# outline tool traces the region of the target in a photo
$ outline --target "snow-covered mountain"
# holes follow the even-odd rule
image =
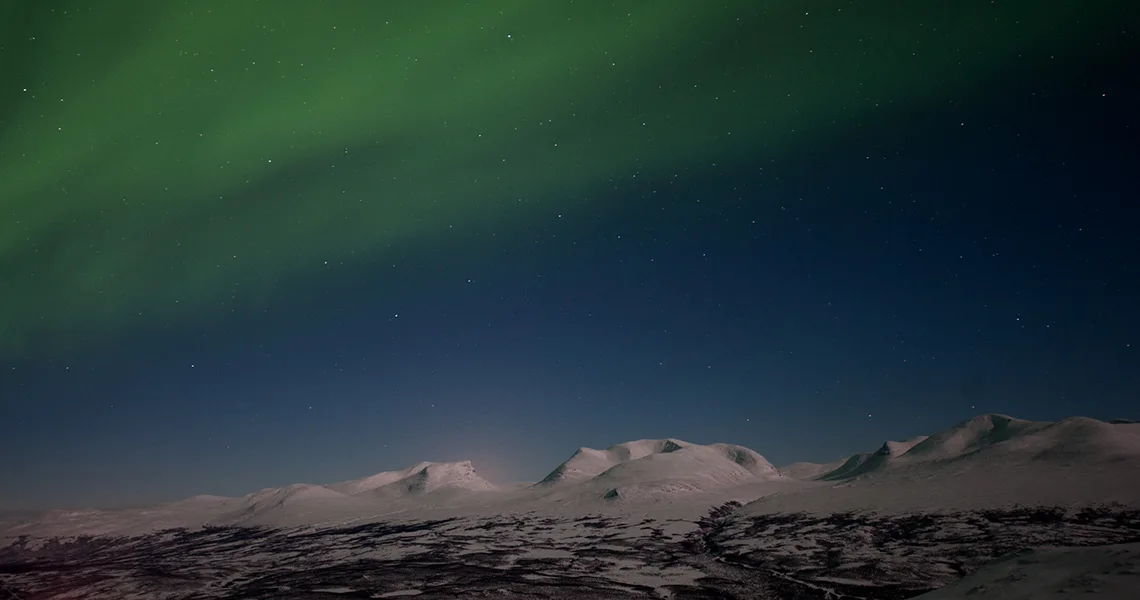
[[[673,439],[645,439],[613,445],[603,450],[599,450],[583,447],[575,451],[571,457],[557,467],[538,483],[541,485],[552,485],[584,481],[597,476],[621,463],[640,459],[652,455],[670,453],[692,445],[688,443]]]
[[[495,486],[478,475],[470,461],[461,461],[448,463],[429,463],[416,470],[408,476],[373,490],[380,495],[411,495],[426,494],[445,490],[466,491],[490,491],[496,489]]]
[[[629,441],[601,450],[581,448],[534,487],[552,490],[551,497],[559,499],[606,500],[653,500],[672,499],[681,494],[719,490],[751,482],[778,479],[782,477],[764,457],[749,448],[728,444],[698,445],[675,439]]]
[[[502,594],[501,581],[528,582],[541,558],[543,583],[558,581],[559,590],[582,590],[585,582],[640,596],[650,584],[664,597],[699,589],[713,595],[719,584],[739,597],[840,597],[900,597],[906,589],[920,593],[946,584],[929,598],[1030,598],[1042,593],[1131,598],[1138,554],[1134,542],[1140,506],[1140,423],[1072,418],[1053,423],[1025,421],[1002,415],[981,415],[929,436],[886,442],[876,450],[827,464],[795,463],[779,470],[750,448],[728,444],[697,445],[676,439],[638,440],[596,450],[582,447],[538,483],[497,488],[479,476],[471,462],[429,462],[328,485],[292,484],[237,497],[199,496],[147,509],[52,511],[0,526],[0,551],[15,561],[20,597],[42,597],[36,591],[58,589],[60,578],[87,598],[153,594],[159,584],[182,593],[190,581],[223,597],[259,597],[285,589],[379,597],[433,590],[460,590],[487,577]],[[90,569],[118,569],[113,577],[89,578]],[[1056,549],[1069,544],[1122,544],[1098,548]],[[227,588],[236,581],[257,591],[245,595]],[[395,574],[398,583],[374,576],[378,572]]]
[[[1140,468],[1140,424],[1121,421],[1112,423],[1077,417],[1055,422],[1033,422],[994,414],[979,416],[932,435],[885,443],[877,450],[827,464],[796,463],[777,471],[764,457],[749,448],[728,444],[699,445],[672,438],[630,441],[599,450],[582,447],[535,485],[498,488],[479,476],[471,462],[421,462],[399,470],[382,472],[363,478],[324,485],[299,484],[267,489],[237,498],[202,496],[151,508],[113,511],[50,511],[19,523],[6,522],[6,532],[59,535],[72,531],[102,533],[176,527],[243,524],[277,526],[316,523],[343,523],[441,509],[453,511],[566,510],[591,511],[619,507],[641,510],[651,504],[694,505],[697,515],[713,501],[736,500],[750,503],[745,512],[948,509],[1043,503],[1068,505],[1094,501],[1140,504],[1140,492],[1127,483]]]
[[[877,451],[870,453],[861,453],[851,456],[840,464],[833,470],[821,472],[817,477],[824,480],[834,480],[845,479],[880,470],[885,468],[895,459],[904,455],[916,445],[926,440],[927,436],[921,436],[902,441],[886,441]]]
[[[1140,424],[1128,422],[1110,423],[1077,416],[1055,422],[1032,422],[994,413],[971,418],[943,431],[901,442],[886,442],[875,452],[856,454],[839,464],[819,465],[799,462],[783,471],[813,482],[811,486],[789,493],[760,498],[745,510],[756,512],[778,512],[792,509],[819,512],[866,509],[881,511],[974,509],[1022,504],[1078,505],[1096,502],[1118,502],[1130,505],[1140,504],[1140,494],[1129,473],[1140,472]]]
[[[360,479],[326,485],[295,484],[279,488],[271,488],[237,499],[227,499],[218,504],[212,524],[288,525],[323,522],[342,522],[406,509],[410,506],[434,505],[462,500],[465,495],[494,490],[495,486],[478,475],[470,461],[454,462],[421,462],[401,470],[384,472]]]
[[[207,508],[206,512],[211,514],[209,524],[267,525],[271,526],[300,524],[312,520],[325,520],[333,515],[351,513],[357,507],[350,497],[323,486],[306,484],[294,484],[279,488],[268,488],[240,498],[223,500],[214,504],[213,510]]]
[[[406,478],[433,464],[429,462],[421,462],[400,470],[381,472],[359,479],[330,484],[324,486],[334,491],[350,495],[383,487]]]
[[[818,465],[811,463],[797,463],[784,469],[787,474],[802,478],[826,481],[843,481],[892,469],[924,465],[928,468],[945,467],[959,468],[971,461],[1000,461],[1004,466],[1032,463],[1050,463],[1062,466],[1070,464],[1102,464],[1108,462],[1140,459],[1140,427],[1130,422],[1109,423],[1082,417],[1074,417],[1055,422],[1033,422],[999,414],[987,414],[970,419],[930,436],[920,436],[900,442],[887,441],[877,451],[856,454],[837,464]]]
[[[495,486],[478,475],[470,461],[436,463],[434,462],[421,462],[402,470],[379,473],[365,478],[327,485],[326,488],[343,494],[356,495],[371,492],[383,495],[421,494],[449,488],[477,491],[495,490]]]
[[[201,495],[151,508],[118,510],[47,511],[18,523],[10,523],[0,535],[28,535],[123,534],[178,527],[200,527],[205,525],[294,526],[307,524],[347,522],[390,514],[418,507],[436,507],[462,503],[480,492],[495,491],[495,486],[478,475],[470,461],[454,462],[421,462],[401,470],[382,472],[360,479],[323,485],[297,483],[277,488],[268,488],[240,497],[228,497]]]

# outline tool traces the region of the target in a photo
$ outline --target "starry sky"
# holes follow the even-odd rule
[[[0,508],[130,506],[206,493],[236,496],[269,486],[350,479],[424,460],[471,460],[490,480],[538,479],[577,448],[651,437],[745,444],[775,463],[829,460],[991,411],[1035,419],[1134,416],[1140,389],[1140,246],[1138,227],[1140,85],[1128,65],[1140,64],[1140,23],[1125,1],[792,2],[745,0],[322,2],[303,0],[193,2],[17,0],[0,5],[0,460]]]

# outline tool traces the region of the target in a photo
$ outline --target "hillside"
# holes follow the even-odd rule
[[[588,480],[601,474],[616,465],[653,455],[670,453],[692,445],[683,441],[672,439],[644,439],[614,445],[602,450],[598,450],[582,447],[575,451],[571,457],[557,467],[538,483],[541,485],[554,485]]]
[[[562,500],[589,502],[601,499],[609,501],[672,501],[685,494],[727,489],[747,483],[783,478],[780,474],[764,457],[752,450],[738,445],[724,444],[699,445],[672,439],[660,440],[641,440],[617,445],[602,451],[582,448],[534,487],[556,490],[552,497]]]
[[[751,512],[871,510],[893,512],[909,510],[959,510],[1027,504],[1079,505],[1097,502],[1117,502],[1128,505],[1140,504],[1140,489],[1122,483],[1133,480],[1132,473],[1140,472],[1140,424],[1104,422],[1077,416],[1056,422],[1032,422],[1001,415],[981,415],[924,438],[916,438],[900,443],[886,442],[878,451],[854,455],[833,470],[814,477],[816,485],[759,499],[744,509]],[[812,473],[809,466],[799,465],[799,472]]]

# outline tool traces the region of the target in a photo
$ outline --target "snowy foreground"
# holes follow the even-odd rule
[[[930,436],[895,442],[829,465],[796,464],[777,470],[753,450],[728,444],[694,445],[678,440],[640,440],[602,450],[580,449],[539,483],[500,490],[480,477],[470,463],[425,463],[348,482],[268,489],[240,498],[198,497],[141,511],[53,511],[0,523],[0,599],[113,598],[290,599],[313,598],[752,598],[1140,598],[1140,425],[1076,418],[1045,424],[987,414]]]

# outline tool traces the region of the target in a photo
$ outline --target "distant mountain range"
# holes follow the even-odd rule
[[[747,511],[773,513],[793,510],[815,512],[870,510],[883,512],[971,510],[1018,504],[1068,506],[1102,503],[1140,504],[1140,483],[1133,474],[1140,473],[1140,424],[1123,420],[1107,422],[1077,416],[1054,422],[1027,421],[1000,414],[986,414],[964,421],[943,431],[902,441],[887,441],[874,452],[861,453],[827,464],[795,463],[779,470],[785,475],[811,483],[815,486],[757,498]]]
[[[828,481],[842,481],[897,468],[924,465],[931,467],[948,467],[967,461],[995,461],[1006,465],[1039,463],[1063,466],[1075,464],[1097,465],[1137,459],[1140,455],[1140,429],[1133,421],[1118,419],[1110,423],[1082,417],[1074,417],[1055,422],[1033,422],[999,414],[987,414],[970,419],[931,436],[921,436],[902,441],[886,441],[877,451],[857,454],[842,460],[826,464],[796,463],[781,469],[782,473],[795,477]]]
[[[697,445],[673,438],[626,442],[600,450],[580,448],[538,483],[501,489],[479,476],[471,462],[422,462],[403,469],[327,485],[301,484],[266,489],[238,498],[199,496],[153,508],[111,511],[49,511],[15,523],[6,521],[6,535],[30,534],[103,533],[220,524],[287,526],[321,523],[346,523],[422,513],[426,510],[595,510],[648,505],[678,506],[687,503],[704,507],[729,499],[749,503],[745,512],[927,509],[1043,502],[1070,504],[1088,501],[1140,501],[1134,474],[1140,472],[1140,424],[1129,421],[1104,422],[1077,416],[1057,422],[1033,422],[997,414],[979,416],[932,435],[884,443],[876,450],[826,464],[796,463],[777,469],[753,449],[731,444]]]

